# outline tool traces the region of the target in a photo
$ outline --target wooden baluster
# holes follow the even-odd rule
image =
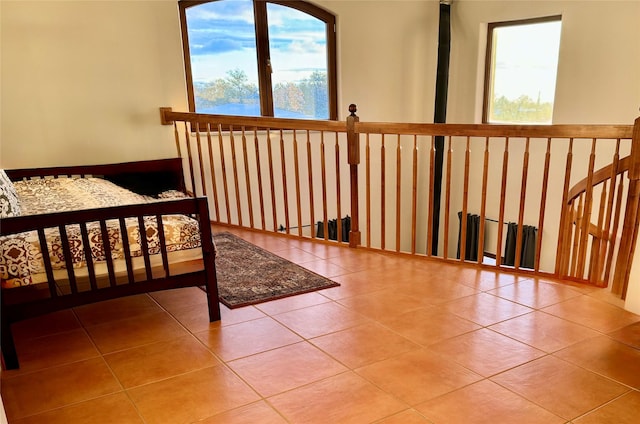
[[[335,158],[336,180],[336,194],[337,224],[337,242],[343,242],[342,226],[341,201],[341,189],[340,166],[340,157],[339,138],[339,134],[337,131],[335,134]]]
[[[186,146],[188,157],[189,173],[192,191],[195,196],[196,193],[195,176],[193,166],[193,161],[191,148],[190,141],[190,136],[187,123],[186,121],[184,126],[185,130],[185,138]],[[190,124],[193,126],[193,123]]]
[[[621,212],[623,194],[624,192],[624,178],[621,174],[618,186],[618,191],[616,199],[615,211],[613,217],[613,227],[608,235],[610,247],[607,253],[604,281],[609,281],[613,264],[613,259]]]
[[[581,193],[579,197],[579,202],[574,221],[575,223],[572,253],[570,273],[569,275],[572,277],[577,277],[578,266],[579,248],[579,244],[581,239],[582,225],[584,218],[585,220],[583,206],[584,208],[584,193]]]
[[[310,131],[306,129],[307,145],[307,160],[308,176],[309,198],[310,212],[311,234],[311,238],[315,238],[317,234],[316,231],[315,211],[314,200],[313,172],[312,161],[312,153],[310,135]]]
[[[206,192],[205,173],[203,162],[202,147],[200,132],[200,122],[197,122],[196,139],[198,158],[198,162],[200,173],[201,191],[203,196],[206,196]],[[197,192],[194,187],[194,196]]]
[[[478,242],[478,257],[477,261],[479,265],[483,262],[484,254],[485,223],[486,219],[487,188],[488,184],[489,155],[489,137],[485,137],[484,163],[483,164],[482,192],[481,201],[480,222]]]
[[[608,195],[607,204],[605,223],[603,229],[602,251],[599,257],[599,264],[598,268],[601,272],[598,278],[605,283],[605,286],[608,285],[608,270],[605,269],[606,259],[608,256],[608,251],[609,249],[613,250],[616,241],[611,239],[610,234],[612,220],[614,201],[616,190],[617,177],[619,169],[619,152],[621,140],[618,138],[616,141],[616,147],[612,162],[610,178],[610,187]]]
[[[211,135],[210,126],[208,123],[206,128],[207,134],[207,140],[209,152],[209,164],[211,176],[212,187],[214,204],[215,216],[217,221],[220,222],[221,220],[219,206],[218,196],[218,192],[214,166],[214,155]]]
[[[544,222],[548,184],[549,178],[551,150],[551,138],[548,138],[545,156],[545,162],[544,166],[542,187],[539,218],[538,223],[538,236],[536,241],[534,270],[539,273],[540,263],[540,256],[541,252]],[[560,232],[563,225],[559,225]],[[560,208],[564,208],[563,204]]]
[[[451,177],[452,155],[452,140],[451,136],[447,136],[448,143],[447,160],[446,179],[447,183],[446,188],[446,192],[444,224],[444,247],[443,258],[448,259],[449,234],[450,214],[449,215],[450,208],[451,186]]]
[[[367,223],[366,230],[367,243],[366,246],[370,248],[371,246],[371,177],[370,146],[370,136],[368,132],[366,135],[366,176],[366,219]]]
[[[232,156],[233,172],[233,177],[235,190],[236,206],[238,222],[239,227],[243,225],[242,214],[242,210],[239,185],[238,170],[236,151],[234,130],[232,125],[229,125],[229,131],[230,143]]]
[[[261,228],[264,232],[266,229],[266,221],[264,199],[263,184],[262,179],[261,164],[259,144],[258,131],[257,126],[254,129],[254,140],[256,163],[256,172],[258,180],[258,188],[260,208]]]
[[[417,135],[414,135],[413,144],[412,171],[412,209],[411,232],[411,253],[414,254],[416,253],[416,244],[417,210],[417,186],[418,182],[417,178],[418,156]]]
[[[632,179],[630,182],[630,200],[627,205],[627,207],[631,212],[631,216],[634,222],[633,231],[626,233],[629,240],[628,253],[627,258],[634,258],[636,245],[640,224],[639,214],[640,204],[640,183],[638,179]],[[622,300],[626,300],[631,268],[631,259],[625,265],[624,270],[625,270],[622,281],[621,298]],[[640,134],[636,134],[637,137]]]
[[[324,131],[321,131],[321,165],[322,187],[322,195],[323,213],[324,239],[328,241],[328,219],[327,190],[326,167],[325,147],[324,138]]]
[[[396,236],[396,252],[400,252],[400,225],[401,203],[401,155],[400,134],[397,135],[396,158],[396,226],[395,230]]]
[[[173,121],[174,131],[174,137],[176,145],[177,156],[182,159],[182,154],[181,150],[179,132],[177,124],[177,121]]]
[[[561,230],[559,234],[562,238],[564,240],[562,248],[563,248],[562,260],[560,264],[560,268],[562,272],[561,277],[566,277],[570,275],[569,265],[572,252],[572,238],[577,219],[575,199],[572,199],[566,207],[567,209],[563,216],[563,222],[561,222]]]
[[[277,209],[275,191],[275,182],[273,164],[273,156],[271,138],[271,131],[268,127],[266,130],[268,155],[269,171],[270,186],[272,214],[273,226],[273,232],[277,232],[278,227],[277,220]]]
[[[566,267],[569,264],[568,257],[571,253],[571,242],[565,239],[565,235],[569,233],[571,226],[573,225],[566,216],[569,212],[568,206],[568,198],[570,179],[571,175],[572,161],[573,138],[569,138],[568,152],[566,157],[565,172],[563,187],[563,194],[561,206],[560,229],[559,233],[558,248],[556,256],[556,274],[561,277],[569,274]],[[573,210],[573,206],[571,206],[571,211]],[[569,228],[564,227],[565,225]]]
[[[385,231],[386,218],[385,203],[386,203],[385,198],[385,134],[382,134],[381,155],[381,249],[385,251],[385,240],[386,236]]]
[[[528,171],[530,139],[531,138],[526,137],[525,150],[523,160],[521,184],[519,214],[516,241],[516,254],[514,264],[514,269],[519,269],[521,264],[521,260],[522,248],[524,212],[526,203],[526,194]]]
[[[587,242],[589,234],[589,227],[591,223],[593,188],[593,177],[595,162],[595,155],[596,141],[595,137],[592,141],[592,146],[589,163],[587,178],[585,201],[584,210],[581,233],[581,237],[579,245],[579,253],[577,269],[577,277],[583,280],[584,276],[587,248]]]
[[[465,154],[464,177],[463,188],[462,211],[460,221],[460,230],[459,247],[460,261],[465,261],[466,255],[467,224],[468,204],[469,177],[470,169],[470,137],[467,135],[466,142]]]
[[[505,149],[503,153],[502,181],[501,185],[500,208],[499,212],[498,229],[496,253],[496,266],[500,267],[502,263],[502,245],[504,225],[504,215],[506,195],[509,151],[509,137],[506,137],[505,142]]]
[[[287,175],[286,166],[285,150],[283,134],[283,130],[280,128],[279,133],[280,141],[279,139],[281,165],[282,181],[284,206],[285,222],[285,230],[286,234],[290,234],[289,204],[288,193]]]
[[[297,139],[296,130],[293,130],[293,143],[294,165],[294,171],[296,194],[296,206],[297,210],[296,212],[297,218],[298,236],[302,237],[302,227],[301,204],[300,179],[299,165],[298,150],[298,144]]]
[[[590,256],[589,264],[588,279],[593,284],[600,285],[599,279],[600,269],[600,263],[599,258],[601,251],[602,238],[604,234],[603,230],[603,226],[607,193],[607,182],[606,180],[602,182],[602,187],[598,215],[597,234],[592,235],[591,258]]]
[[[247,193],[247,197],[249,217],[250,221],[250,228],[254,229],[254,214],[252,200],[252,195],[250,177],[248,158],[247,143],[245,129],[244,125],[241,127],[242,141],[243,156],[244,166],[245,182]]]
[[[231,214],[229,196],[227,176],[225,156],[223,136],[222,135],[222,126],[218,123],[218,138],[221,163],[221,169],[223,181],[224,198],[225,202],[226,212],[226,220],[228,224],[231,224]]]

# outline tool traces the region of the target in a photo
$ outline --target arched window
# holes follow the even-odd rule
[[[269,116],[306,119],[337,119],[336,54],[335,17],[330,13],[305,1],[249,0],[184,1],[179,3],[189,103],[191,112],[251,116]]]

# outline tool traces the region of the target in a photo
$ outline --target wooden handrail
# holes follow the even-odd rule
[[[179,121],[192,123],[209,124],[215,126],[221,125],[224,127],[231,125],[238,128],[242,127],[249,128],[267,129],[274,128],[286,130],[336,131],[341,132],[346,132],[346,121],[314,120],[292,119],[282,118],[260,117],[203,114],[187,112],[175,112],[169,107],[160,108],[162,125],[172,125],[175,121]]]
[[[592,184],[595,186],[611,178],[611,175],[614,164],[612,163],[594,172]],[[578,197],[580,194],[585,192],[587,188],[587,178],[585,178],[576,183],[569,191],[567,203],[569,203]],[[616,175],[619,175],[629,170],[632,160],[631,156],[626,156],[618,162]]]
[[[500,137],[527,138],[569,138],[628,139],[632,137],[634,127],[627,125],[568,125],[564,124],[550,125],[506,125],[484,124],[443,124],[413,123],[357,122],[355,126],[355,132],[362,133],[443,136]]]

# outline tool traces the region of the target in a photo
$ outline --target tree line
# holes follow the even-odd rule
[[[321,119],[328,117],[328,100],[327,77],[326,72],[314,71],[310,76],[301,80],[275,84],[273,88],[273,97],[274,109]],[[239,69],[227,71],[226,77],[207,82],[194,85],[196,101],[196,109],[201,110],[215,106],[235,104],[259,104],[260,95],[258,86],[254,83],[250,82],[245,72]]]
[[[517,99],[509,100],[504,95],[494,100],[491,115],[491,121],[510,122],[543,123],[551,122],[553,110],[553,104],[550,102],[542,102],[539,100],[534,100],[526,95],[520,95]]]

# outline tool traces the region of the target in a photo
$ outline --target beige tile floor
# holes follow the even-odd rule
[[[222,307],[222,321],[209,324],[204,293],[195,287],[115,300],[68,310],[14,325],[21,370],[1,372],[1,393],[10,424],[40,423],[317,423],[640,423],[640,317],[617,307],[601,290],[415,259],[234,230],[244,238],[340,283],[339,287],[234,310]]]

